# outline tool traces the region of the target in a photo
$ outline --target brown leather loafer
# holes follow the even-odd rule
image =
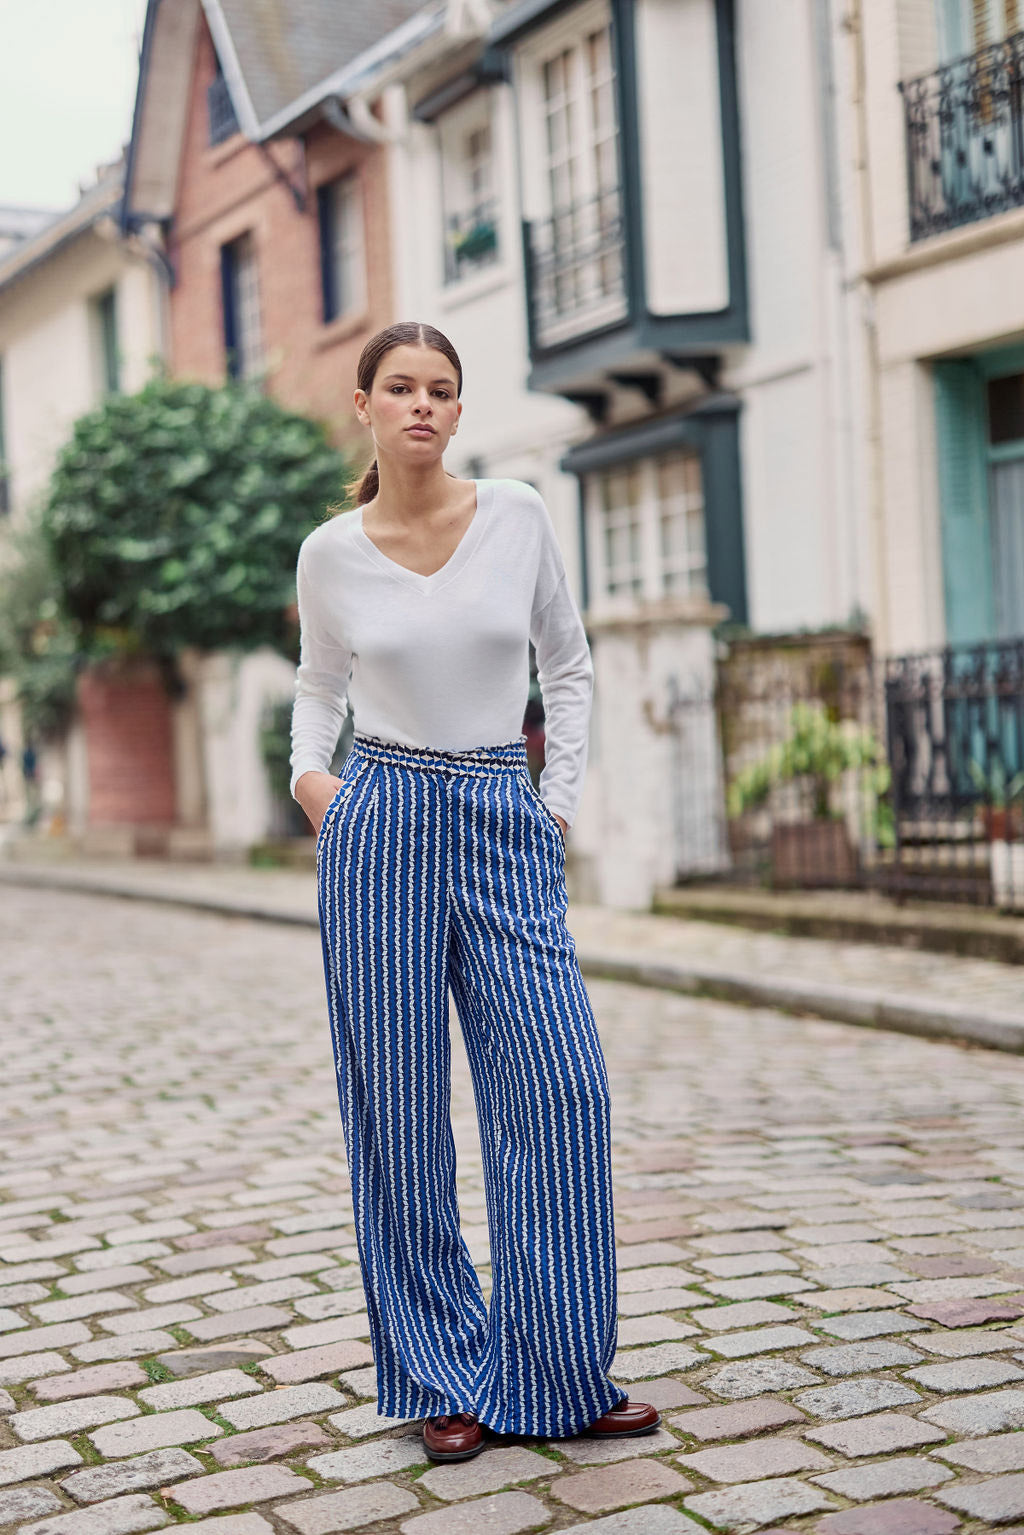
[[[609,1409],[605,1414],[582,1431],[585,1436],[606,1439],[646,1434],[654,1431],[661,1423],[660,1414],[653,1405],[628,1399]]]
[[[428,1457],[433,1461],[458,1461],[471,1458],[484,1449],[483,1433],[475,1413],[461,1412],[456,1414],[429,1417],[425,1420],[423,1430],[423,1443]]]

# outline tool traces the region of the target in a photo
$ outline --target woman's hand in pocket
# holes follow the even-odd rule
[[[558,823],[562,834],[563,841],[565,841],[567,834],[567,823],[562,817],[555,812],[551,811],[554,818]]]
[[[326,812],[342,785],[342,779],[329,773],[311,770],[302,774],[296,783],[295,797],[318,835]]]

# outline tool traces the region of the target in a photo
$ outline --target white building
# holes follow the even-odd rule
[[[876,613],[879,644],[891,654],[950,644],[987,644],[1024,637],[1024,187],[1022,78],[1024,74],[1024,13],[1014,0],[881,0],[862,8],[864,219],[863,270],[874,296],[871,446],[874,452],[870,514],[879,531],[881,593]]]
[[[598,675],[587,787],[571,845],[577,893],[626,906],[646,905],[653,888],[683,872],[718,867],[723,855],[712,827],[720,790],[714,739],[681,741],[677,699],[709,692],[713,668],[712,627],[724,618],[765,631],[845,622],[874,601],[860,510],[857,307],[850,293],[839,208],[843,147],[834,104],[838,35],[827,2],[727,0],[456,0],[425,12],[362,72],[337,83],[353,116],[390,143],[397,316],[430,320],[452,337],[467,368],[461,472],[522,477],[538,485],[554,515],[591,640]],[[703,766],[681,789],[682,761]]]
[[[164,292],[152,255],[137,242],[123,242],[115,220],[122,191],[122,169],[117,163],[104,169],[71,209],[47,216],[32,210],[3,210],[0,214],[0,558],[4,558],[5,530],[22,526],[31,517],[75,420],[114,389],[135,390],[149,377],[153,358],[163,354]],[[24,809],[21,769],[22,727],[10,679],[0,679],[0,732],[9,750],[4,766],[3,816],[16,819]],[[65,754],[50,750],[40,763],[43,794],[52,807],[64,802],[69,775]]]

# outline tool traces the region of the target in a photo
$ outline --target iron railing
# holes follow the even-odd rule
[[[624,225],[619,187],[613,188],[554,212],[550,217],[527,224],[527,275],[531,333],[534,345],[540,348],[620,318],[626,307]]]
[[[899,892],[924,892],[937,883],[945,896],[1024,908],[1024,708],[1024,639],[942,649],[887,660],[884,681],[886,730],[892,778],[891,799],[895,832],[894,885]],[[1003,851],[1007,844],[1017,844],[1011,854]]]
[[[899,85],[904,99],[911,239],[918,240],[1024,204],[1024,31]]]
[[[713,686],[673,687],[667,703],[673,790],[665,825],[674,840],[679,881],[708,877],[786,887],[872,888],[893,896],[966,901],[1024,913],[1024,639],[955,647],[874,662],[864,636],[836,634],[736,641],[719,657]]]

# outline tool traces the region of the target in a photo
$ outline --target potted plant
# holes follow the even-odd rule
[[[889,770],[874,734],[854,721],[832,720],[822,704],[796,703],[791,711],[789,735],[732,779],[726,800],[731,819],[768,804],[781,785],[796,784],[801,790],[811,818],[789,823],[773,823],[771,840],[772,878],[774,885],[846,885],[856,880],[857,858],[842,811],[833,806],[834,793],[848,771],[859,770],[862,775],[861,789],[868,799],[869,821],[876,842],[891,842],[891,811],[881,800],[889,786]]]
[[[477,262],[489,255],[497,248],[497,230],[493,219],[481,218],[453,238],[452,245],[456,263]]]
[[[1024,841],[1020,841],[1024,819],[1022,804],[1024,800],[1024,771],[1009,778],[1002,760],[996,759],[987,774],[975,759],[968,764],[971,777],[983,796],[979,809],[990,846],[990,861],[993,895],[996,906],[1003,910],[1024,910]]]
[[[977,759],[970,760],[969,769],[972,780],[982,797],[978,806],[986,837],[990,841],[1011,841],[1020,837],[1024,820],[1020,803],[1024,796],[1024,772],[1019,772],[1009,779],[1002,760],[996,758],[987,774]]]

